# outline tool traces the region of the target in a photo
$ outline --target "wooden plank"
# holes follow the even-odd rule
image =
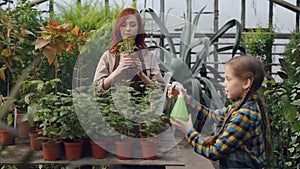
[[[107,158],[101,159],[95,159],[89,156],[86,156],[80,159],[81,160],[71,161],[65,160],[64,156],[61,156],[61,159],[56,161],[47,161],[43,160],[43,155],[42,150],[36,150],[34,151],[32,160],[28,163],[33,164],[58,164],[75,166],[90,165],[114,165],[149,166],[184,166],[185,164],[183,160],[181,152],[177,145],[168,151],[158,155],[156,160],[144,160],[139,158],[127,160],[121,160],[117,159],[115,154],[109,153]],[[0,163],[3,164],[20,164],[20,162],[25,155],[34,150],[30,150],[30,146],[27,144],[16,144],[18,145],[9,146],[5,149],[8,153],[8,155],[4,155]]]

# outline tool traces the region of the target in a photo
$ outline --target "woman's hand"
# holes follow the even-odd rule
[[[121,57],[120,60],[119,64],[115,71],[115,75],[121,74],[124,70],[129,68],[130,67],[134,64],[134,58],[133,58],[129,55],[130,56],[126,55],[122,55],[118,57]]]
[[[189,120],[187,122],[181,121],[183,120],[178,119],[175,117],[173,117],[174,121],[172,120],[170,120],[171,124],[177,129],[181,131],[182,133],[187,134],[187,132],[191,129],[193,129],[193,125],[192,121],[191,114],[189,114]]]

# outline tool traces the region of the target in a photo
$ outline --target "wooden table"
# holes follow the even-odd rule
[[[47,161],[43,160],[42,150],[37,150],[33,151],[28,144],[24,144],[24,140],[22,144],[17,143],[16,145],[9,146],[4,150],[8,152],[8,155],[2,156],[0,163],[5,164],[13,164],[17,165],[18,164],[22,165],[22,160],[28,153],[32,153],[32,157],[29,163],[30,165],[37,164],[59,164],[67,166],[76,166],[76,167],[89,165],[90,166],[96,166],[93,168],[101,168],[104,166],[109,166],[109,168],[141,168],[145,169],[150,168],[163,169],[167,166],[183,166],[185,165],[179,146],[174,147],[168,151],[158,155],[157,159],[155,160],[132,159],[128,160],[121,160],[117,159],[115,154],[109,153],[107,158],[103,159],[95,159],[88,155],[84,155],[80,160],[73,161],[69,161],[65,160],[63,156],[62,156],[61,160],[53,161]]]

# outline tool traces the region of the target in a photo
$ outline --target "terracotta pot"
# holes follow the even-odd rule
[[[42,149],[42,140],[37,138],[41,137],[41,135],[36,132],[28,132],[28,133],[30,140],[31,149],[35,150],[39,150]]]
[[[121,160],[127,160],[131,158],[133,154],[133,149],[134,139],[132,138],[128,138],[130,139],[119,141],[115,141],[116,150],[117,158]]]
[[[91,145],[92,155],[93,158],[99,159],[106,158],[107,154],[107,152],[106,147],[108,146],[108,142],[104,141],[100,141],[94,142],[95,141],[90,141]]]
[[[60,157],[60,148],[61,142],[49,143],[44,142],[42,143],[43,149],[44,160],[49,161],[58,160]]]
[[[83,141],[79,142],[63,142],[65,147],[65,153],[66,159],[71,161],[72,160],[77,160],[81,158],[82,149],[83,143]]]
[[[18,137],[21,138],[29,138],[28,132],[30,131],[30,126],[28,122],[29,121],[23,121],[23,119],[26,114],[26,112],[22,112],[18,111],[16,119],[18,132]]]
[[[15,145],[15,136],[14,136],[7,131],[5,130],[0,130],[1,141],[1,145]]]
[[[141,147],[142,157],[144,160],[154,160],[158,157],[156,155],[158,151],[159,144],[159,140],[155,138],[151,138],[153,139],[151,141],[145,140],[147,139],[142,139],[140,142]]]

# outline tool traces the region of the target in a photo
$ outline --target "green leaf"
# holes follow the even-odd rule
[[[296,150],[295,149],[294,147],[290,148],[287,150],[291,153],[292,153]]]
[[[290,104],[288,101],[284,101],[283,106],[283,113],[288,122],[293,123],[297,114],[297,110],[295,106],[295,105]]]
[[[188,66],[181,60],[183,59],[177,58],[173,58],[171,62],[171,65],[173,73],[173,78],[177,81],[181,82],[182,83],[187,80],[188,80],[189,77],[192,77],[192,73]]]
[[[240,43],[242,36],[242,28],[240,22],[236,21],[238,20],[233,19],[229,21],[214,34],[211,38],[211,42],[212,44],[219,38],[228,30],[233,27],[236,26],[236,32],[235,41],[233,47],[232,56],[234,56],[240,45]]]
[[[169,32],[165,26],[165,25],[161,20],[155,13],[151,8],[149,8],[145,10],[142,11],[149,13],[152,17],[155,22],[156,22],[160,29],[161,33],[165,35],[165,37],[167,40],[169,44],[170,49],[170,53],[172,53],[172,55],[176,56],[176,52],[172,37],[171,36]]]
[[[296,121],[294,125],[293,124],[293,128],[297,131],[300,131],[300,121]]]
[[[292,104],[296,106],[300,106],[300,99],[294,101],[290,104]]]
[[[285,161],[285,165],[290,166],[288,167],[292,166],[292,162],[290,161],[286,162]]]

